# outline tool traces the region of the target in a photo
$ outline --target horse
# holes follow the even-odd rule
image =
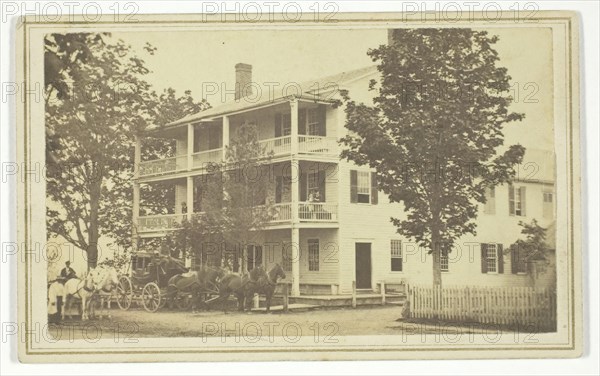
[[[192,295],[192,308],[194,311],[201,296],[212,291],[217,292],[220,280],[225,274],[225,269],[218,267],[213,267],[202,265],[199,270],[176,275],[170,278],[168,282],[168,286],[167,295],[172,299],[177,299],[180,293],[185,294],[181,297]],[[189,308],[185,300],[179,308]]]
[[[100,317],[104,317],[105,312],[110,320],[111,316],[110,312],[111,306],[111,302],[119,284],[119,278],[117,270],[113,267],[103,266],[99,266],[90,272],[91,273],[95,291],[98,293],[94,295],[94,299],[97,296],[100,300]]]
[[[242,276],[238,274],[234,273],[229,274],[223,277],[219,289],[220,295],[220,299],[226,299],[232,294],[236,295],[238,302],[238,311],[244,311],[246,307],[249,309],[252,298],[254,294],[265,295],[266,299],[266,312],[270,312],[270,308],[272,297],[274,293],[279,279],[287,278],[283,269],[277,262],[267,273],[263,266],[256,267],[246,274]]]
[[[76,278],[69,279],[64,286],[64,293],[61,316],[63,321],[64,321],[66,313],[70,308],[72,298],[75,297],[81,300],[81,319],[84,321],[89,319],[88,310],[89,302],[95,291],[92,277],[92,273],[87,273],[83,280]]]

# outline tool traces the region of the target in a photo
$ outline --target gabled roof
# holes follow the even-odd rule
[[[377,67],[374,65],[319,78],[298,84],[302,91],[302,95],[297,97],[314,100],[332,89],[339,89],[344,88],[344,85],[377,72]],[[163,127],[170,127],[211,118],[231,113],[265,105],[271,103],[278,103],[287,101],[287,97],[285,97],[283,91],[278,92],[273,95],[264,95],[264,98],[259,98],[255,101],[243,100],[233,100],[200,112],[195,114],[189,115],[166,125]],[[159,127],[149,127],[148,130],[160,128]]]

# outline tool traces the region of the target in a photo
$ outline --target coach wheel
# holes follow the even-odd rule
[[[161,293],[160,289],[156,283],[152,282],[145,285],[142,292],[142,303],[147,312],[156,312],[161,306],[162,300]]]
[[[133,292],[131,280],[127,276],[123,276],[119,278],[119,283],[117,287],[117,303],[120,309],[124,310],[128,310],[130,307],[132,302]]]

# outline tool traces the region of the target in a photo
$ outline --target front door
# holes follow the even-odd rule
[[[356,289],[372,289],[371,280],[372,275],[371,254],[371,243],[355,243],[355,258],[356,280]]]

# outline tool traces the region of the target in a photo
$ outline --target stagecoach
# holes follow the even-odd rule
[[[134,301],[143,306],[146,311],[154,312],[165,305],[171,296],[168,294],[168,282],[172,276],[184,273],[188,271],[183,262],[170,256],[162,255],[157,253],[145,252],[136,252],[131,257],[129,275],[124,275],[119,278],[119,283],[117,295],[117,303],[121,309],[125,310],[129,309]],[[179,295],[186,295],[183,292]]]
[[[202,267],[194,273],[189,273],[189,270],[182,261],[170,256],[147,252],[137,252],[131,256],[130,269],[130,275],[124,275],[120,277],[117,295],[117,302],[120,308],[124,310],[129,309],[134,301],[143,306],[146,311],[155,312],[167,304],[176,306],[185,311],[191,307],[195,298],[200,298],[206,303],[216,300],[220,294],[215,282],[221,276],[216,269]]]

